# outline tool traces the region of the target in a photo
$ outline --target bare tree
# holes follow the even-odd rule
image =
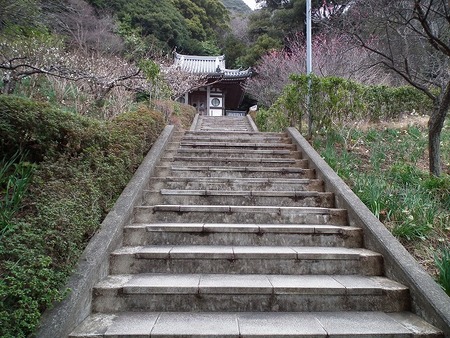
[[[429,170],[433,175],[440,176],[442,169],[440,158],[440,143],[441,133],[450,105],[450,3],[446,0],[403,0],[399,1],[383,0],[358,0],[352,2],[350,9],[336,20],[339,28],[352,36],[354,42],[368,50],[377,57],[374,64],[380,65],[396,74],[409,84],[424,92],[434,103],[434,108],[429,120]]]
[[[54,0],[52,1],[45,1],[41,3],[43,14],[44,12],[48,23],[53,29],[56,32],[66,36],[72,49],[82,50],[86,53],[93,51],[102,52],[103,54],[116,55],[122,52],[124,48],[124,44],[119,35],[115,34],[116,26],[112,17],[103,12],[100,16],[91,5],[86,0]]]

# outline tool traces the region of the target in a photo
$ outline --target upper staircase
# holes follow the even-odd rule
[[[123,229],[123,246],[112,253],[110,259],[110,275],[95,286],[93,293],[92,313],[69,337],[409,337],[444,337],[442,332],[410,312],[411,300],[408,287],[385,277],[382,254],[364,248],[363,229],[349,225],[347,210],[336,207],[333,193],[324,191],[324,185],[285,133],[258,133],[247,118],[213,117],[200,117],[191,131],[179,132],[174,136],[149,183],[141,204],[136,206],[133,221]]]

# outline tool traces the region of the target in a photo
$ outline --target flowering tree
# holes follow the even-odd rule
[[[336,76],[367,84],[391,83],[392,79],[382,70],[371,67],[372,63],[371,53],[364,49],[353,45],[349,36],[343,35],[328,35],[323,34],[315,36],[312,43],[313,57],[313,72],[319,76]],[[306,70],[306,47],[303,35],[298,34],[287,41],[287,46],[282,50],[273,50],[263,56],[255,68],[256,75],[246,82],[245,90],[263,106],[270,107],[278,97],[289,80],[290,74],[304,74]]]
[[[24,37],[18,39],[4,38],[0,40],[0,74],[1,84],[0,89],[2,94],[12,94],[20,83],[25,79],[34,79],[40,76],[45,76],[57,95],[62,92],[60,99],[63,100],[68,91],[74,91],[78,93],[75,98],[77,109],[82,114],[87,112],[93,105],[101,109],[105,103],[105,99],[113,93],[117,96],[123,95],[125,91],[135,92],[148,90],[147,82],[140,69],[135,64],[127,62],[117,56],[106,56],[96,53],[85,54],[83,53],[66,51],[61,41],[50,35],[43,35],[39,33],[28,38]]]
[[[170,95],[172,99],[176,99],[189,92],[196,89],[204,86],[207,82],[206,76],[199,74],[194,74],[172,67],[165,67],[162,72],[163,72],[163,77],[165,81],[168,85],[171,91]]]

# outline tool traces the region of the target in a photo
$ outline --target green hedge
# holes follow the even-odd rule
[[[335,77],[318,77],[313,75],[310,77],[311,89],[310,107],[313,113],[313,127],[315,131],[330,127],[333,121],[369,120],[376,121],[396,118],[405,113],[419,112],[421,114],[428,114],[432,108],[432,101],[420,91],[410,86],[392,87],[379,85],[369,86],[362,85],[353,81]],[[291,75],[292,84],[287,85],[273,106],[266,110],[261,110],[255,119],[261,131],[279,131],[289,126],[293,126],[302,129],[306,120],[308,84],[308,75]]]
[[[54,301],[63,298],[66,291],[62,289],[87,242],[98,229],[103,219],[162,130],[165,126],[163,115],[142,107],[134,112],[125,113],[111,121],[100,121],[56,109],[48,105],[13,96],[0,96],[0,150],[7,162],[20,149],[23,155],[17,166],[32,162],[33,174],[21,207],[10,221],[0,243],[0,337],[27,337],[36,329],[42,312]],[[8,193],[4,183],[0,188],[0,198],[4,200]]]

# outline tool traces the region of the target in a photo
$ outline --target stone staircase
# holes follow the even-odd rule
[[[142,204],[136,207],[133,222],[124,228],[123,246],[113,252],[110,258],[110,275],[94,287],[92,313],[69,337],[319,337],[444,337],[441,332],[410,312],[410,298],[408,288],[383,276],[383,256],[364,248],[362,230],[348,225],[347,211],[334,207],[334,194],[324,191],[324,186],[285,134],[255,132],[246,118],[199,117],[194,131],[181,132],[174,136],[144,194]]]

